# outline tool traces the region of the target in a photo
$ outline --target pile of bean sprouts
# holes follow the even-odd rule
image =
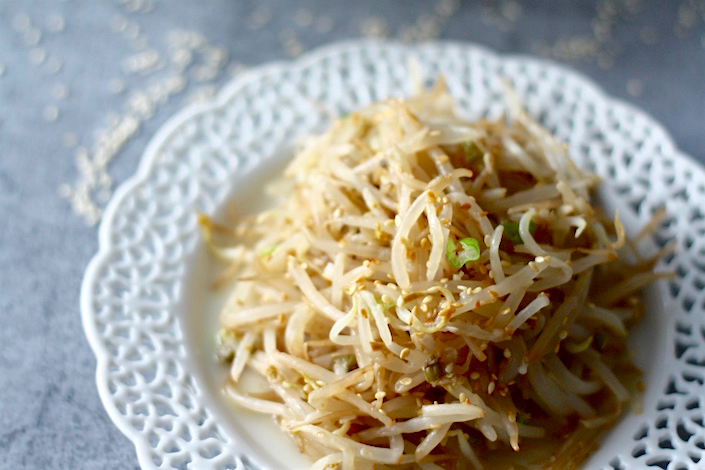
[[[515,97],[509,97],[507,118],[469,122],[455,116],[452,99],[441,80],[438,85],[411,98],[376,103],[335,121],[327,133],[305,139],[275,190],[279,197],[271,209],[224,226],[202,215],[201,225],[212,254],[231,263],[219,283],[232,292],[223,311],[218,337],[221,359],[230,365],[225,391],[240,406],[271,415],[317,468],[464,468],[571,469],[581,465],[643,386],[626,349],[627,328],[644,312],[638,291],[658,276],[652,270],[655,261],[635,255],[617,215],[610,219],[590,204],[590,193],[600,180],[577,166],[569,159],[566,147],[526,114]]]

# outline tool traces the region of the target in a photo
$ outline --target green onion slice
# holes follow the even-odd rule
[[[478,159],[482,158],[484,154],[480,148],[472,141],[469,141],[462,144],[466,161],[468,164]]]
[[[519,230],[519,224],[510,220],[504,220],[502,224],[504,228],[504,234],[512,243],[517,244],[523,244],[523,241],[520,235]],[[533,235],[536,230],[537,226],[532,220],[529,224],[529,232]]]
[[[452,238],[449,238],[446,247],[446,254],[449,262],[454,268],[459,269],[466,265],[466,263],[479,259],[480,255],[480,250],[479,243],[476,239],[469,237],[459,240],[461,250],[457,253],[457,246],[455,242]]]

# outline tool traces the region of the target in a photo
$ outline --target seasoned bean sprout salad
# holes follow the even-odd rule
[[[201,216],[204,236],[213,255],[230,262],[218,284],[232,291],[220,318],[219,355],[230,367],[225,392],[236,404],[272,416],[317,468],[365,469],[380,468],[573,469],[582,463],[643,387],[625,346],[628,327],[644,313],[639,290],[659,276],[651,271],[656,259],[642,259],[627,240],[617,213],[607,218],[589,202],[599,178],[579,168],[568,158],[567,147],[531,118],[510,95],[507,118],[469,122],[455,116],[452,99],[442,82],[412,98],[376,103],[335,121],[327,133],[304,140],[276,189],[280,197],[270,210],[240,220],[231,228]]]

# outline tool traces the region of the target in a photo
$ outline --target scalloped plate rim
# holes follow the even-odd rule
[[[223,107],[243,88],[257,79],[284,69],[301,69],[348,50],[355,50],[367,47],[394,48],[410,53],[427,49],[452,48],[477,51],[502,61],[527,62],[558,70],[579,81],[600,99],[617,108],[622,108],[646,120],[648,126],[661,134],[662,142],[668,145],[675,159],[699,172],[705,171],[705,165],[679,149],[669,131],[648,112],[624,100],[610,95],[595,80],[568,66],[540,57],[529,54],[501,53],[478,43],[448,40],[429,41],[415,44],[392,41],[368,40],[347,40],[319,47],[294,59],[273,61],[255,66],[225,84],[219,92],[206,103],[188,105],[166,120],[149,141],[139,160],[136,172],[118,186],[104,211],[98,230],[98,250],[87,265],[80,288],[80,309],[83,328],[89,344],[96,358],[96,384],[101,402],[111,420],[118,428],[135,446],[139,464],[143,469],[153,466],[148,454],[150,449],[141,433],[128,425],[112,400],[105,377],[107,373],[107,361],[110,355],[103,343],[95,322],[94,312],[91,305],[93,299],[90,287],[94,284],[98,270],[108,258],[112,246],[110,235],[116,213],[123,199],[141,183],[145,181],[156,165],[160,149],[179,126],[198,115]]]

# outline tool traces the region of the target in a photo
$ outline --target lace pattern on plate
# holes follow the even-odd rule
[[[672,470],[701,468],[705,445],[705,293],[705,172],[676,149],[670,137],[653,119],[633,107],[609,98],[587,79],[563,67],[533,58],[498,55],[474,45],[443,43],[409,46],[392,43],[354,42],[326,48],[293,62],[261,67],[234,80],[211,105],[187,109],[170,121],[156,136],[145,153],[138,173],[120,188],[108,207],[100,231],[100,250],[88,267],[82,288],[82,311],[86,333],[98,359],[97,378],[99,393],[110,416],[135,445],[142,468],[251,468],[236,436],[225,434],[216,416],[202,405],[199,388],[189,370],[175,307],[188,266],[185,261],[198,242],[196,210],[210,213],[223,204],[236,172],[265,161],[277,148],[314,129],[322,129],[331,118],[376,100],[413,93],[409,61],[417,61],[428,84],[442,73],[463,114],[470,118],[497,117],[506,109],[500,77],[509,77],[528,112],[570,145],[572,158],[595,171],[615,187],[624,204],[643,225],[662,206],[669,214],[654,236],[657,246],[676,242],[676,251],[662,262],[659,269],[675,271],[675,279],[663,282],[663,297],[668,308],[668,342],[658,383],[646,384],[658,390],[658,399],[648,404],[631,433],[619,436],[619,452],[599,465],[607,470],[657,468]]]

